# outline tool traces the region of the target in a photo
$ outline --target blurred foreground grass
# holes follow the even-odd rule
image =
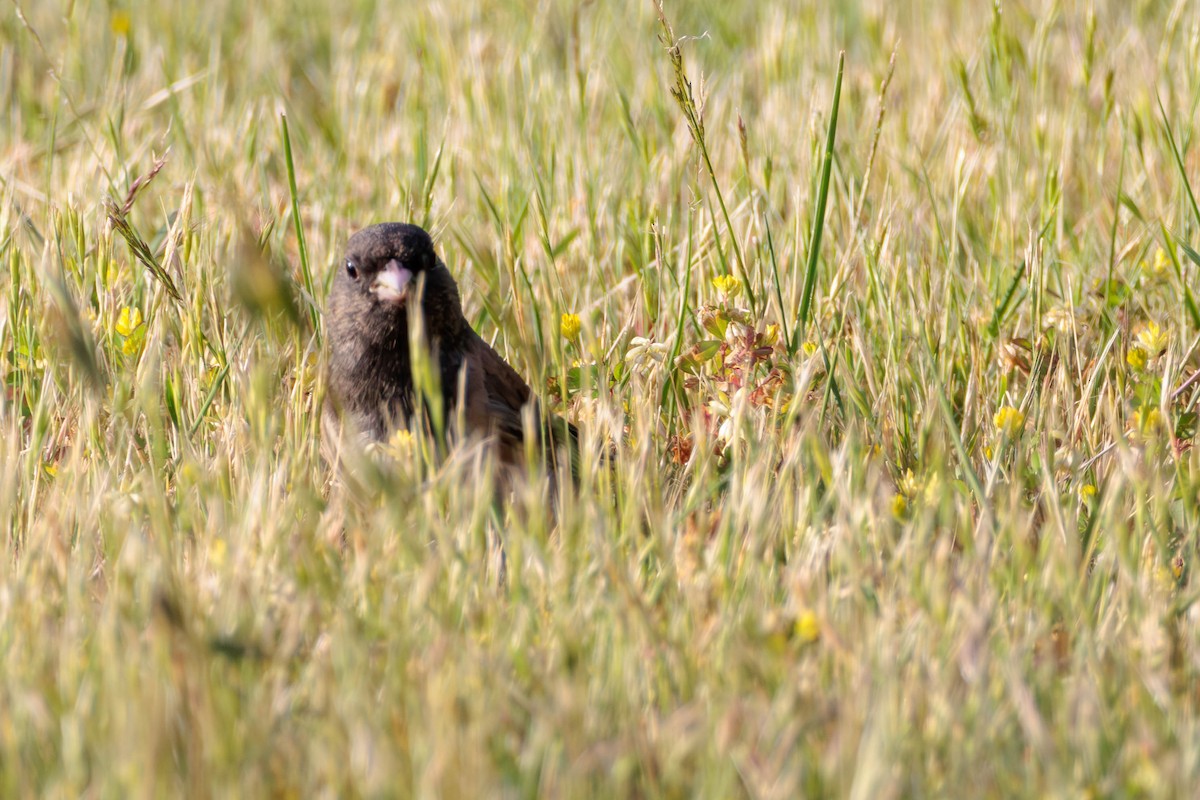
[[[4,556],[0,573],[0,794],[7,796],[207,795],[584,796],[1190,796],[1200,784],[1200,633],[1196,608],[1200,475],[1195,452],[1198,256],[1196,121],[1200,94],[1200,9],[1195,2],[987,3],[671,3],[666,9],[682,57],[676,74],[651,2],[298,3],[265,11],[254,4],[19,0],[0,14],[0,454]],[[342,243],[355,228],[394,218],[425,223],[462,287],[469,318],[591,440],[621,442],[612,472],[591,471],[551,520],[543,483],[533,482],[497,518],[471,452],[435,465],[404,440],[372,472],[378,499],[347,509],[343,539],[317,451],[322,301]],[[800,315],[839,50],[847,54],[827,204],[808,313]],[[503,532],[508,582],[500,587],[489,543]],[[297,188],[290,191],[284,113]]]

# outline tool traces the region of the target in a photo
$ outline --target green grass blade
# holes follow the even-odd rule
[[[808,321],[817,278],[817,269],[830,181],[837,125],[841,89],[844,71],[845,54],[843,50],[839,55],[838,66],[823,161],[821,179],[813,221],[813,225],[801,304],[793,337],[790,347],[790,353],[794,355],[804,335]]]
[[[1200,329],[1200,311],[1190,287],[1177,258],[1172,253],[1172,260],[1175,267],[1177,276],[1180,281],[1184,294],[1184,303],[1195,328]],[[1175,240],[1180,247],[1196,267],[1200,269],[1200,254],[1179,237],[1175,236]],[[1165,239],[1169,237],[1164,225],[1161,230]]]
[[[1200,226],[1200,209],[1188,178],[1185,165],[1182,156],[1170,125],[1160,96],[1156,96],[1161,118],[1161,124],[1170,146],[1173,157],[1181,178],[1187,199],[1197,225]]]
[[[314,330],[320,335],[319,314],[313,278],[299,204],[292,149],[286,113],[280,115],[293,222],[296,235],[303,283],[307,301],[309,314]]]

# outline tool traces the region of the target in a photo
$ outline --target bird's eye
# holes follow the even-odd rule
[[[355,264],[350,260],[346,260],[345,265],[346,271],[350,278],[357,280],[358,276],[358,270]]]

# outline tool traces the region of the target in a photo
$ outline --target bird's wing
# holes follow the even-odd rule
[[[500,449],[500,461],[512,464],[522,463],[524,459],[524,427],[521,410],[535,400],[531,389],[516,371],[492,348],[476,334],[467,355],[466,422],[469,430],[496,435]],[[578,445],[578,432],[572,424],[556,417],[545,418],[534,403],[535,427],[538,447],[549,447],[547,463],[554,466],[558,449],[566,449],[574,462]],[[570,468],[571,474],[577,471],[573,462]]]
[[[517,463],[522,459],[523,441],[522,409],[532,396],[531,390],[521,377],[481,338],[472,333],[466,347],[464,362],[466,367],[464,401],[464,420],[468,431],[486,436],[495,435],[498,440],[500,460],[507,463]]]
[[[476,346],[474,350],[478,357],[480,370],[490,403],[513,410],[519,419],[521,408],[530,401],[532,394],[531,389],[516,371],[489,345],[481,338],[476,335]]]

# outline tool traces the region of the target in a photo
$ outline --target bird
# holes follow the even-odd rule
[[[416,339],[436,372],[444,420],[461,417],[463,433],[489,442],[501,468],[520,469],[526,462],[526,436],[531,434],[551,478],[566,468],[573,474],[579,434],[574,425],[557,417],[543,416],[535,393],[517,371],[473,329],[464,316],[458,284],[436,251],[430,234],[415,224],[392,222],[367,227],[350,236],[330,289],[326,318],[329,394],[322,420],[322,429],[350,427],[364,444],[386,442],[397,429],[416,426],[428,406],[417,397],[413,376],[414,356],[409,332],[410,316],[419,308],[424,334]],[[530,413],[534,424],[527,430],[523,414]]]

